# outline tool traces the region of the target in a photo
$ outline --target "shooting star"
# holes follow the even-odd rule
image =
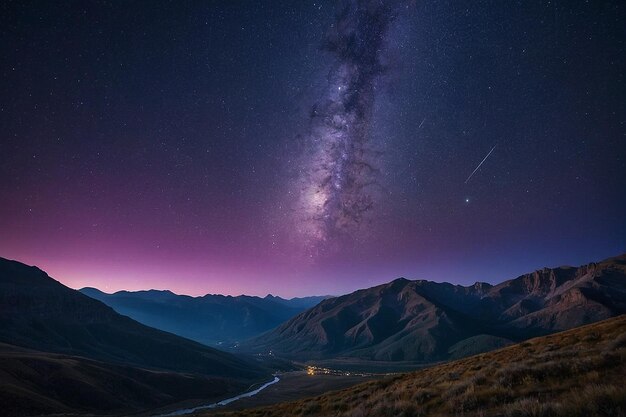
[[[494,146],[484,158],[478,165],[465,181],[465,184],[469,183],[468,182],[471,178],[477,171],[481,166],[487,159],[491,154],[493,152],[497,145],[494,145]]]
[[[426,119],[426,117],[424,117],[424,118],[418,127],[418,129],[421,128],[424,123]]]

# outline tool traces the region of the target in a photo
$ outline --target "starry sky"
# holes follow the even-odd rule
[[[477,281],[498,282],[541,267],[585,263],[626,252],[626,89],[624,75],[626,51],[625,8],[621,1],[282,1],[222,1],[10,1],[0,4],[0,256],[39,266],[70,287],[94,286],[106,291],[158,288],[193,295],[211,293],[295,296],[342,293],[404,277],[467,284]]]

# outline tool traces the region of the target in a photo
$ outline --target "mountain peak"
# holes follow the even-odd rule
[[[279,300],[288,301],[288,299],[283,298],[279,296],[276,296],[270,293],[268,293],[264,298],[264,299],[271,300]]]
[[[386,284],[387,287],[394,288],[401,288],[414,281],[409,280],[403,277],[400,277],[393,280]]]

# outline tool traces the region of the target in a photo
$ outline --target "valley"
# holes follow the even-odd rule
[[[313,376],[305,371],[293,371],[276,375],[279,381],[266,387],[256,394],[239,398],[226,404],[221,401],[208,409],[202,407],[196,411],[204,413],[219,412],[227,410],[240,410],[269,405],[316,396],[332,391],[343,389],[368,381],[382,378],[382,375],[348,375],[338,372],[332,375],[320,374]],[[186,415],[190,408],[165,412],[162,417],[173,415]]]
[[[148,326],[153,327],[214,347],[227,347],[271,329],[309,308],[330,297],[326,296],[316,296],[288,299],[270,295],[263,297],[241,295],[233,297],[216,294],[209,294],[199,297],[174,294],[170,291],[149,290],[145,291],[120,291],[113,294],[108,294],[93,288],[81,288],[80,292],[109,306],[119,313]]]
[[[262,407],[229,411],[223,410],[199,414],[214,417],[247,417],[336,416],[340,417],[419,416],[438,416],[462,415],[470,417],[489,416],[623,416],[626,409],[626,388],[622,381],[626,371],[626,315],[571,330],[533,339],[495,351],[437,365],[419,371],[390,376],[342,390],[311,397],[306,399]]]

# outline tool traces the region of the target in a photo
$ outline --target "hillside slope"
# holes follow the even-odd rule
[[[248,385],[237,379],[206,376],[199,374],[179,373],[171,371],[149,370],[131,366],[106,363],[80,357],[41,352],[0,343],[0,402],[2,406],[2,416],[28,416],[67,413],[111,414],[132,413],[173,405],[183,400],[204,402],[231,396],[246,389]]]
[[[262,353],[270,351],[284,356],[314,359],[348,356],[377,360],[407,360],[430,361],[458,357],[499,347],[531,337],[574,327],[626,313],[626,255],[617,257],[579,267],[545,268],[493,286],[485,283],[477,283],[467,287],[445,283],[399,279],[386,284],[323,301],[315,307],[300,314],[279,327],[244,344],[243,348]]]
[[[166,331],[209,345],[218,345],[224,342],[233,342],[253,337],[279,325],[306,309],[314,306],[326,297],[308,297],[289,300],[269,295],[265,298],[244,295],[240,296],[208,295],[197,297],[175,294],[170,291],[149,290],[145,291],[121,291],[111,294],[104,293],[94,288],[82,288],[80,292],[104,303],[120,313],[151,327]]]
[[[334,416],[338,417],[421,416],[441,416],[462,415],[467,417],[492,416],[539,416],[566,417],[626,416],[626,388],[622,382],[626,371],[626,316],[621,316],[560,333],[541,337],[495,351],[470,357],[411,373],[396,376],[308,399],[260,408],[229,412],[206,413],[213,417],[247,417]]]

